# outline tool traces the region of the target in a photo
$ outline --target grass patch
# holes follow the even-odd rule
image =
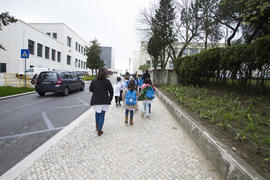
[[[270,95],[257,95],[247,93],[249,92],[244,93],[236,90],[235,91],[220,87],[206,87],[202,88],[191,86],[182,86],[163,86],[160,88],[180,106],[192,115],[197,120],[222,141],[230,147],[234,147],[237,154],[251,164],[259,172],[266,177],[270,177]]]
[[[8,96],[22,93],[33,91],[36,89],[32,88],[18,87],[16,87],[6,86],[2,86],[1,88],[0,86],[0,97]]]
[[[93,76],[94,77],[90,76],[85,76],[81,78],[83,79],[82,80],[86,81],[90,81],[96,78]]]

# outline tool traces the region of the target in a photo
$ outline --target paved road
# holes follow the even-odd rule
[[[90,84],[86,84],[85,90],[80,92],[74,92],[67,96],[58,95],[53,93],[47,93],[44,97],[40,97],[37,93],[8,99],[0,100],[0,175],[2,174],[12,167],[17,163],[58,132],[88,109],[89,109],[90,95],[88,88]]]

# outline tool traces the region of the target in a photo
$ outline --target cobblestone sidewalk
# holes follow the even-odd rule
[[[157,98],[152,105],[151,119],[145,119],[141,118],[140,111],[135,114],[133,126],[127,126],[124,122],[124,109],[121,107],[116,107],[113,103],[106,115],[103,129],[104,134],[98,138],[95,128],[94,110],[90,110],[90,117],[85,118],[82,122],[63,138],[53,146],[27,169],[15,179],[199,179],[221,179],[216,170],[192,141],[161,102]],[[140,110],[143,104],[139,103]]]

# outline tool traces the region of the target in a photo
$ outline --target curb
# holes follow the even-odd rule
[[[8,96],[1,97],[0,100],[11,98],[20,96],[25,95],[32,94],[36,92],[37,91],[29,91],[31,92],[22,93]]]
[[[54,145],[60,140],[64,137],[70,132],[84,120],[89,114],[92,109],[90,106],[90,109],[89,109],[68,125],[54,136],[44,143],[18,163],[1,176],[0,175],[0,180],[12,180],[19,176],[22,172],[29,168],[33,163],[45,153]]]
[[[171,100],[163,94],[160,90],[156,88],[156,93],[160,100],[164,103],[167,108],[176,118],[180,124],[192,139],[196,143],[200,149],[208,158],[217,169],[222,176],[226,179],[232,180],[233,179],[238,179],[245,180],[247,179],[264,180],[264,178],[242,159],[238,156],[230,149],[222,143],[215,137],[207,132],[207,130],[203,127],[190,116],[184,110],[179,107]]]

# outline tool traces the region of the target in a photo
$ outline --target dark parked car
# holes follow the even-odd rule
[[[41,96],[42,96],[47,92],[52,92],[63,93],[63,95],[68,95],[70,91],[80,90],[84,90],[85,85],[81,78],[76,75],[75,73],[67,71],[45,71],[40,73],[35,83],[35,89],[37,93]]]

